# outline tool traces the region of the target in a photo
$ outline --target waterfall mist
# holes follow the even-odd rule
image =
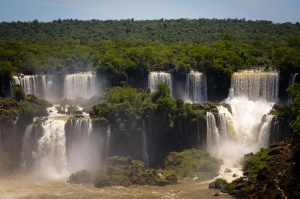
[[[208,122],[207,140],[207,144],[212,146],[207,146],[208,151],[218,157],[224,159],[228,159],[236,163],[245,153],[256,152],[262,147],[269,147],[269,137],[272,115],[267,115],[272,108],[273,104],[277,99],[278,91],[278,73],[257,73],[245,72],[243,73],[235,73],[232,78],[232,83],[229,98],[223,102],[230,104],[232,110],[232,114],[223,106],[218,107],[219,112],[218,115],[207,114],[207,120],[214,120],[210,117],[214,117],[215,122]]]
[[[50,117],[46,118],[39,118],[35,120],[33,124],[29,125],[26,129],[23,139],[21,157],[22,155],[22,165],[25,169],[29,169],[31,172],[31,177],[49,179],[66,178],[73,172],[84,169],[95,169],[100,165],[101,157],[101,139],[99,134],[94,133],[93,127],[90,119],[69,119],[65,117]]]

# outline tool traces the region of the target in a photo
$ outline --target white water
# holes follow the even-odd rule
[[[84,169],[95,169],[99,164],[99,153],[96,149],[95,142],[94,144],[92,136],[93,128],[92,123],[90,119],[72,119],[70,122],[70,128],[69,130],[71,134],[69,138],[70,140],[70,144],[67,149],[67,157],[68,169],[73,172]]]
[[[58,99],[58,95],[57,84],[56,85],[57,80],[58,79],[51,75],[25,75],[23,76],[13,76],[14,82],[16,84],[20,84],[23,88],[25,94],[33,94],[40,98],[43,98],[49,101],[52,101]]]
[[[66,143],[65,130],[64,131],[65,125],[66,120],[56,119],[47,119],[42,125],[43,130],[41,138],[37,142],[38,146],[36,152],[32,152],[35,159],[35,169],[34,173],[40,177],[43,177],[48,179],[59,178],[63,176],[67,176],[69,174],[67,170],[66,148],[65,143]]]
[[[143,119],[142,126],[142,132],[141,130],[142,136],[142,146],[143,158],[144,162],[148,167],[149,165],[149,158],[148,153],[147,140],[146,129],[144,120]]]
[[[25,94],[33,94],[40,98],[45,99],[49,101],[54,101],[59,99],[63,97],[70,99],[83,98],[87,99],[101,92],[97,80],[96,75],[91,72],[87,72],[83,73],[70,74],[66,75],[63,81],[64,82],[60,82],[58,77],[53,75],[31,75],[13,76],[14,84],[20,84],[23,88]]]
[[[234,93],[235,98],[236,97],[246,97],[250,100],[254,101],[261,100],[265,100],[269,102],[274,102],[277,100],[279,87],[279,78],[278,73],[272,72],[268,73],[264,72],[238,72],[233,74],[231,84],[231,88]]]
[[[61,117],[51,117],[47,118],[42,118],[41,128],[37,128],[33,129],[33,126],[38,124],[35,122],[27,127],[23,139],[22,150],[21,154],[22,158],[22,166],[27,169],[31,169],[32,171],[31,175],[35,178],[50,179],[66,178],[73,172],[84,169],[95,169],[99,164],[100,159],[99,154],[98,139],[92,136],[93,127],[90,119],[71,119],[69,122],[68,129],[66,129],[66,122],[69,118]],[[66,144],[67,138],[68,138],[68,149]],[[31,164],[27,168],[27,163]],[[68,137],[67,136],[65,132],[68,132]],[[33,165],[33,169],[29,167]]]
[[[64,85],[64,97],[69,99],[84,98],[86,99],[91,97],[99,92],[97,86],[96,79],[96,75],[90,72],[88,72],[84,73],[70,74],[66,75]]]
[[[224,177],[228,180],[232,180],[232,175],[234,172],[238,175],[242,174],[232,166],[237,164],[244,154],[252,152],[254,153],[260,150],[261,147],[269,147],[269,138],[271,123],[273,116],[271,115],[267,115],[272,108],[273,104],[277,99],[278,89],[278,73],[255,73],[245,72],[243,73],[234,73],[232,80],[232,85],[230,91],[230,97],[224,101],[230,105],[232,110],[232,115],[225,107],[221,106],[218,107],[219,115],[214,115],[207,112],[207,150],[213,155],[224,160],[225,162],[220,171],[220,177]],[[224,173],[226,167],[235,171],[231,173]]]
[[[170,73],[162,72],[151,72],[149,73],[148,82],[148,86],[151,90],[151,92],[155,92],[157,89],[157,85],[161,83],[166,83],[170,89],[171,91],[171,96],[172,94],[172,85],[173,85],[172,81],[172,77]]]
[[[186,94],[191,102],[206,102],[207,100],[207,81],[206,76],[204,73],[196,72],[193,71],[188,74],[187,75],[186,82],[186,86],[185,90]]]

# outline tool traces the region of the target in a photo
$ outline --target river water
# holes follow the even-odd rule
[[[84,185],[78,185],[66,183],[66,181],[61,179],[59,180],[41,180],[33,179],[26,174],[15,174],[7,176],[0,176],[0,199],[56,199],[60,198],[67,199],[99,199],[103,198],[107,199],[114,198],[130,199],[134,198],[153,199],[159,198],[164,199],[190,199],[197,198],[206,199],[212,198],[227,199],[232,198],[229,194],[221,194],[219,189],[208,189],[209,181],[202,182],[200,181],[195,181],[191,179],[182,179],[182,181],[175,185],[169,185],[164,187],[148,186],[122,187],[116,187],[94,188],[92,184]],[[212,196],[216,192],[220,193],[218,197]]]

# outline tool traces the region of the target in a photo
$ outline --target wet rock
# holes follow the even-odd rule
[[[268,171],[266,167],[265,167],[259,171],[257,175],[257,180],[259,181],[263,181],[267,179],[268,179],[269,172]]]
[[[237,175],[235,174],[233,174],[232,177],[237,177]]]

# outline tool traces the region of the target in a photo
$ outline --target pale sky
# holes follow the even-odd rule
[[[210,19],[213,18],[221,19],[232,18],[251,20],[267,20],[276,23],[293,22],[291,23],[300,22],[300,0],[0,0],[0,22],[23,21],[32,21],[36,19],[40,21],[47,22],[58,19],[75,19],[84,20],[97,19],[101,20],[116,19],[118,20],[123,19],[148,20],[165,18],[170,19],[187,18],[191,19],[206,18]]]

